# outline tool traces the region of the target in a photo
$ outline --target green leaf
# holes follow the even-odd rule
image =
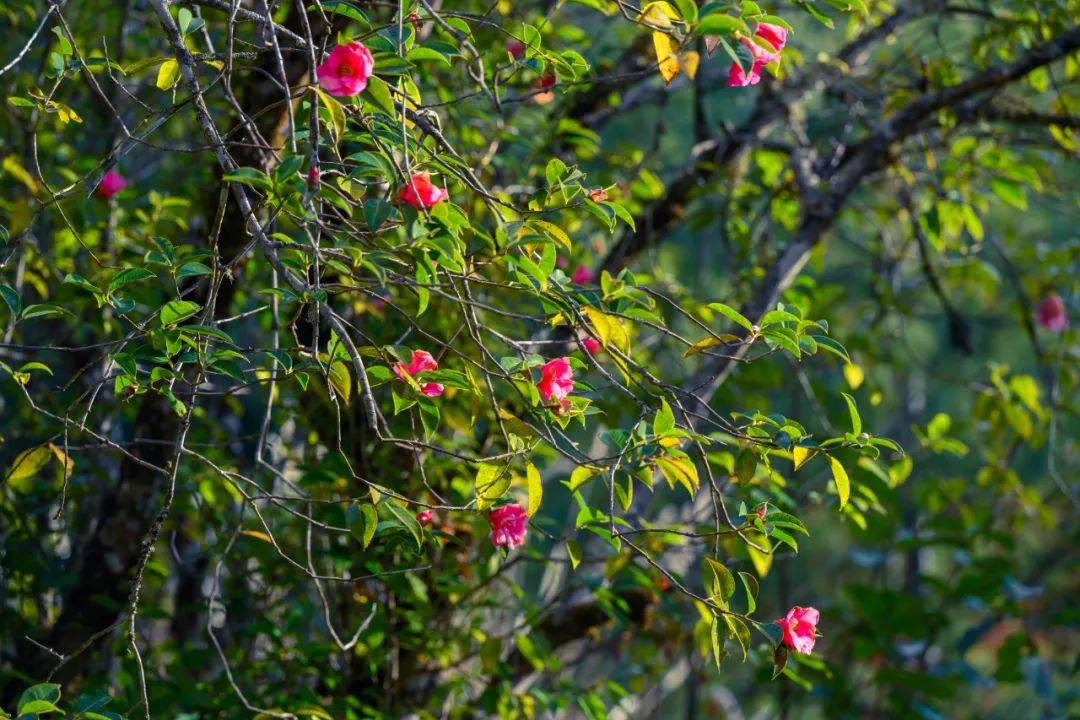
[[[384,504],[393,516],[402,524],[403,524],[413,537],[416,543],[417,551],[422,547],[423,539],[423,531],[416,518],[408,509],[403,506],[396,500],[390,499]]]
[[[748,483],[753,480],[758,462],[758,455],[750,446],[742,449],[737,457],[735,465],[735,474],[738,480],[743,483]]]
[[[131,283],[150,278],[155,277],[156,274],[144,268],[126,268],[117,273],[110,282],[106,294],[111,294],[125,286]]]
[[[750,615],[756,611],[756,600],[759,590],[759,585],[756,577],[741,570],[738,574],[744,588],[747,600],[747,605],[746,614]]]
[[[711,35],[726,36],[733,35],[735,31],[745,28],[745,23],[740,20],[721,11],[708,14],[701,18],[700,22],[695,30],[695,34],[704,35]]]
[[[13,316],[18,316],[21,310],[21,300],[19,294],[12,288],[4,284],[0,284],[0,295],[8,307]]]
[[[267,192],[274,187],[269,177],[266,173],[252,167],[239,167],[231,172],[224,175],[223,180],[251,186]]]
[[[365,99],[369,100],[377,107],[393,118],[396,114],[396,110],[389,87],[386,82],[375,76],[369,78],[366,90]]]
[[[709,303],[708,307],[720,313],[726,317],[731,321],[739,325],[748,331],[752,331],[752,325],[748,319],[736,310],[725,304],[717,302]]]
[[[653,425],[653,434],[657,437],[662,437],[675,428],[675,419],[672,411],[666,399],[661,399],[662,406],[654,418]]]
[[[847,474],[841,463],[835,458],[830,456],[829,461],[840,504],[839,506],[841,510],[845,507],[848,501],[850,493],[850,482]]]
[[[705,560],[706,564],[705,568],[706,574],[705,585],[711,597],[719,596],[725,608],[727,602],[733,595],[736,588],[734,576],[722,563],[706,555]]]
[[[347,519],[349,530],[356,539],[360,541],[364,550],[368,547],[374,538],[378,524],[377,512],[374,506],[369,503],[350,506]]]
[[[21,715],[30,713],[59,712],[59,709],[55,707],[55,703],[59,702],[61,694],[60,685],[56,684],[40,684],[29,687],[20,697],[17,707],[17,714]]]
[[[722,660],[726,657],[726,652],[724,649],[724,639],[721,633],[721,619],[719,615],[714,614],[710,626],[710,638],[712,653],[717,670],[720,670]]]
[[[862,422],[854,400],[848,393],[841,393],[848,406],[852,429],[853,434],[858,435],[862,433]]]
[[[368,228],[372,232],[376,232],[391,214],[393,207],[386,201],[379,199],[369,199],[364,202],[364,215]]]
[[[190,261],[183,264],[177,271],[176,279],[181,279],[189,277],[208,275],[212,274],[211,268],[202,263],[194,261]]]
[[[200,305],[194,302],[182,300],[173,300],[161,308],[160,317],[160,321],[162,326],[174,325],[194,315],[201,309]]]
[[[743,661],[747,659],[750,642],[750,637],[749,630],[745,623],[739,618],[725,613],[723,617],[731,633],[736,639],[743,652]]]

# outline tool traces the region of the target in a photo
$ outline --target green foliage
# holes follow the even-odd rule
[[[734,697],[742,714],[793,717],[1057,717],[1076,713],[1075,672],[1076,333],[1035,321],[1038,304],[1054,290],[1073,309],[1080,249],[1075,237],[1078,78],[1076,0],[1030,3],[739,2],[405,3],[301,2],[251,3],[13,2],[0,8],[0,299],[0,706],[19,717],[350,718],[675,716],[737,714],[716,699]],[[314,70],[333,46],[357,41],[371,51],[375,70],[361,93],[340,96]],[[814,654],[790,652],[775,620],[797,604],[823,611]],[[491,511],[518,503],[529,522],[521,547],[496,548]],[[448,197],[434,205],[407,201],[420,172]],[[738,73],[761,75],[758,87],[728,87]],[[766,37],[788,29],[783,49]]]

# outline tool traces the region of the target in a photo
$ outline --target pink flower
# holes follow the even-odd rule
[[[105,173],[96,189],[96,193],[98,197],[104,200],[109,200],[126,187],[127,183],[126,179],[115,170],[111,170]]]
[[[580,265],[574,270],[571,276],[571,280],[576,284],[583,285],[591,282],[595,279],[595,275],[590,268],[584,265]]]
[[[573,377],[573,371],[567,358],[563,357],[551,360],[541,367],[541,378],[537,383],[537,387],[543,399],[548,402],[554,400],[563,405],[568,394],[572,391],[574,386]]]
[[[597,203],[608,200],[609,196],[603,188],[596,188],[588,191],[587,195],[590,200]]]
[[[331,95],[338,96],[353,96],[363,91],[373,70],[374,60],[369,50],[361,42],[353,42],[346,45],[336,45],[325,61],[319,65],[316,71],[319,86]]]
[[[520,504],[512,503],[491,510],[489,514],[489,521],[492,527],[491,534],[492,543],[497,547],[514,548],[524,544],[527,530],[527,523],[528,517],[525,510]]]
[[[519,60],[524,56],[526,48],[525,44],[519,40],[515,39],[508,39],[505,44],[505,49],[514,60]]]
[[[594,355],[601,350],[601,343],[595,338],[587,336],[581,340],[581,344],[584,350],[591,355]]]
[[[438,364],[431,354],[423,350],[413,350],[411,355],[410,362],[407,366],[400,361],[393,366],[393,371],[398,378],[404,380],[406,375],[413,376],[421,372],[438,370]],[[444,391],[444,385],[433,382],[421,384],[421,392],[425,395],[431,397],[440,396]]]
[[[1058,294],[1051,292],[1040,303],[1035,313],[1037,322],[1044,327],[1053,332],[1062,332],[1068,325],[1068,321],[1064,302]]]
[[[568,268],[570,263],[568,258],[564,256],[560,255],[556,259],[556,266],[562,269]]]
[[[436,186],[430,181],[430,173],[426,172],[413,174],[408,184],[398,193],[400,200],[418,209],[431,207],[445,200],[449,197],[447,190]]]
[[[422,527],[426,527],[432,523],[434,516],[433,510],[426,509],[417,513],[416,519]]]
[[[816,640],[815,633],[817,624],[819,620],[819,611],[812,607],[805,608],[795,605],[784,617],[775,622],[783,629],[783,643],[798,653],[807,654],[812,652]]]
[[[319,183],[321,173],[319,168],[317,165],[313,165],[310,169],[307,178],[308,187],[315,189]]]
[[[760,23],[756,30],[755,35],[765,41],[767,47],[744,37],[740,41],[750,52],[753,59],[751,70],[747,74],[738,63],[733,62],[729,70],[728,86],[733,87],[740,87],[759,84],[761,77],[761,71],[765,65],[780,60],[780,52],[785,45],[788,33],[786,29],[780,26],[767,23]],[[773,48],[773,52],[768,51],[768,47]]]
[[[778,25],[767,23],[759,23],[756,30],[755,34],[766,41],[775,48],[777,54],[785,47],[787,38],[789,31],[785,28]]]

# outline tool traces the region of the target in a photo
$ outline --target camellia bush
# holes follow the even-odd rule
[[[152,718],[1061,718],[1080,712],[1077,684],[1077,348],[1070,318],[1080,278],[1080,26],[1077,0],[831,0],[631,3],[620,0],[9,0],[0,10],[0,718]]]

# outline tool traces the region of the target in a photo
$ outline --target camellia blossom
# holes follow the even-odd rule
[[[438,364],[431,354],[423,350],[413,350],[411,355],[410,362],[407,366],[400,361],[392,368],[398,378],[404,380],[406,375],[413,376],[421,372],[438,370]],[[421,391],[425,396],[434,397],[442,395],[444,391],[444,385],[434,382],[428,382],[421,385]]]
[[[316,71],[319,86],[333,96],[352,96],[360,93],[365,89],[374,67],[374,59],[369,50],[360,42],[352,42],[348,44],[335,46],[325,61],[319,65]]]
[[[416,519],[422,527],[426,527],[432,523],[434,516],[433,510],[426,509],[417,513]]]
[[[489,521],[492,527],[491,534],[491,541],[497,547],[504,547],[509,550],[524,544],[526,538],[528,517],[524,508],[519,503],[511,503],[491,510],[489,514]]]
[[[319,168],[317,165],[313,165],[310,169],[307,178],[307,183],[310,188],[314,188],[318,187],[321,173]]]
[[[105,200],[109,200],[126,187],[127,181],[120,173],[115,170],[111,170],[105,173],[96,189],[97,196]]]
[[[526,48],[525,44],[521,41],[516,39],[508,39],[505,44],[505,48],[509,55],[515,60],[520,60],[524,56]]]
[[[591,282],[595,279],[595,275],[590,268],[584,265],[582,265],[575,268],[571,276],[571,280],[576,284],[583,285]]]
[[[585,351],[591,355],[594,355],[601,350],[601,343],[595,338],[587,336],[581,340],[581,345]]]
[[[541,378],[536,384],[542,398],[548,402],[553,400],[565,406],[567,396],[574,388],[573,373],[568,358],[562,357],[551,360],[541,367]]]
[[[728,86],[733,87],[742,87],[759,84],[761,77],[761,72],[765,65],[779,60],[781,51],[786,44],[788,30],[781,26],[768,23],[759,23],[755,35],[765,42],[766,46],[747,38],[741,38],[741,42],[750,52],[753,59],[752,66],[749,72],[744,71],[739,63],[733,62],[729,70]],[[773,52],[768,51],[769,47],[773,48]]]
[[[1063,300],[1057,293],[1050,293],[1040,303],[1035,313],[1037,322],[1044,327],[1053,332],[1061,332],[1069,325]]]
[[[537,88],[543,91],[536,94],[533,98],[534,102],[541,105],[545,105],[554,100],[554,93],[550,90],[557,82],[557,76],[553,71],[547,70],[537,81]]]
[[[399,200],[418,209],[427,209],[447,199],[449,195],[446,189],[435,186],[430,179],[430,172],[421,172],[412,175],[409,182],[399,193]]]
[[[783,643],[798,653],[805,654],[811,653],[814,647],[816,639],[815,634],[820,615],[818,610],[812,607],[793,606],[784,617],[775,622],[783,629]]]

